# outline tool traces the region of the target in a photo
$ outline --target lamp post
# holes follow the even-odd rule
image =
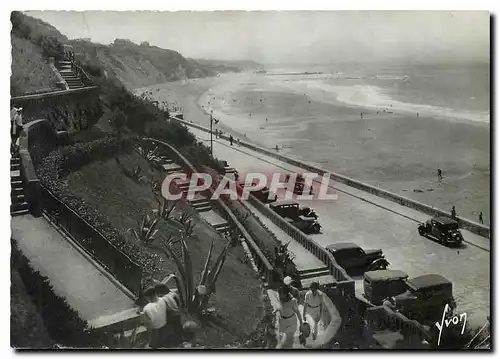
[[[211,151],[211,155],[213,158],[213,133],[212,129],[213,125],[213,110],[211,110],[210,119],[210,135]]]

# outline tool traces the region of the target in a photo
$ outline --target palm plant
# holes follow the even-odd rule
[[[159,217],[152,213],[144,215],[141,223],[138,227],[137,232],[134,228],[129,228],[128,231],[133,233],[134,236],[137,241],[147,245],[152,243],[155,239],[155,235],[157,234],[158,230],[156,228],[160,219]]]

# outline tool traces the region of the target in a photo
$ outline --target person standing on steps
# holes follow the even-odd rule
[[[482,210],[479,214],[479,222],[480,224],[484,224],[483,217],[483,213]]]
[[[281,339],[277,347],[279,349],[292,349],[295,335],[297,328],[297,320],[302,328],[303,320],[300,314],[297,301],[290,292],[290,287],[284,286],[279,289],[279,306],[275,312],[279,313],[279,332]]]
[[[453,219],[455,220],[457,216],[455,206],[452,206],[451,213],[452,220]]]
[[[304,302],[303,311],[303,320],[306,321],[306,314],[309,314],[314,321],[312,333],[312,339],[315,340],[317,336],[319,323],[322,319],[323,313],[323,293],[319,289],[319,282],[313,282],[310,287],[310,290],[306,293]]]

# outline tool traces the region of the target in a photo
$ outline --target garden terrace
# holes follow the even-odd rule
[[[162,255],[141,246],[128,231],[129,228],[136,228],[145,214],[158,206],[149,184],[136,182],[123,174],[120,164],[130,169],[139,165],[143,170],[142,175],[150,179],[159,179],[159,173],[149,167],[145,159],[135,152],[117,154],[118,162],[113,158],[92,162],[72,172],[64,179],[66,193],[79,198],[88,206],[107,219],[109,225],[123,241],[123,250],[140,263],[151,262],[158,268],[150,272],[156,279],[160,279],[176,270],[174,263]],[[217,314],[216,322],[207,325],[199,338],[200,344],[213,347],[218,347],[236,341],[248,335],[255,329],[263,312],[261,298],[260,280],[245,262],[242,248],[238,246],[231,249],[217,283],[216,293],[211,299],[211,305],[216,308]],[[201,273],[206,255],[213,239],[215,240],[214,253],[219,253],[225,244],[225,240],[219,236],[203,221],[195,217],[195,234],[193,239],[189,241],[188,246],[193,261],[194,273]],[[174,228],[163,222],[159,227],[158,237],[166,238]],[[178,216],[183,209],[179,207],[174,215]],[[141,254],[127,252],[136,248]]]

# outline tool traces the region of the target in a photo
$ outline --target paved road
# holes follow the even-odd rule
[[[410,276],[434,273],[441,274],[454,283],[454,294],[459,306],[459,311],[468,313],[471,324],[483,324],[490,312],[490,261],[489,240],[467,231],[462,231],[467,242],[464,248],[458,250],[448,248],[419,236],[416,229],[418,222],[426,220],[427,215],[395,203],[339,183],[332,183],[334,190],[338,195],[338,199],[334,201],[325,201],[303,202],[314,208],[319,216],[319,220],[323,228],[322,234],[311,237],[323,246],[337,242],[354,242],[364,248],[381,248],[391,264],[391,268],[403,270]],[[236,145],[230,147],[227,141],[218,139],[214,143],[214,156],[227,161],[242,174],[250,170],[268,172],[303,172],[303,170],[278,160]],[[209,141],[209,134],[193,128],[189,128],[197,137],[205,141]]]

